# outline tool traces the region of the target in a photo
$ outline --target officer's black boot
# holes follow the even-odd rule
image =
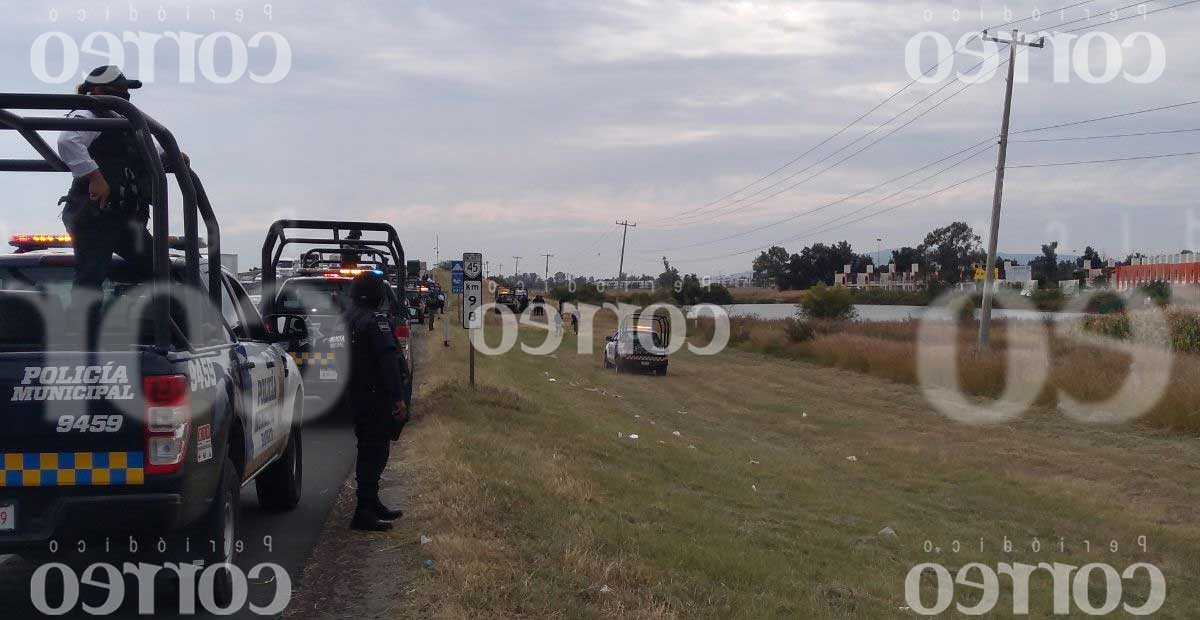
[[[362,531],[367,531],[382,532],[391,530],[393,526],[391,522],[382,520],[378,516],[373,506],[363,504],[359,503],[350,525],[351,529]]]
[[[390,509],[376,496],[374,503],[374,514],[380,519],[386,521],[394,521],[403,516],[403,511]]]

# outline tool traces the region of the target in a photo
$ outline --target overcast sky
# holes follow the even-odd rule
[[[745,272],[759,249],[781,240],[791,252],[815,241],[848,240],[862,251],[916,244],[933,228],[960,218],[984,234],[991,207],[993,177],[986,176],[934,197],[872,215],[995,166],[994,150],[875,206],[867,206],[939,170],[944,164],[788,222],[773,223],[867,189],[998,134],[1005,85],[1002,74],[968,88],[933,111],[844,163],[758,205],[755,201],[804,180],[875,140],[960,88],[958,82],[880,130],[878,126],[941,86],[916,85],[819,150],[730,200],[706,206],[779,167],[851,122],[909,81],[905,47],[916,34],[930,30],[956,41],[964,34],[1014,19],[1074,2],[694,2],[634,0],[515,2],[273,2],[230,1],[34,3],[0,0],[0,68],[4,90],[68,92],[103,56],[81,53],[77,75],[66,83],[44,83],[35,73],[34,41],[47,32],[63,32],[78,45],[92,32],[231,33],[244,42],[267,30],[285,38],[292,55],[289,73],[277,83],[260,84],[246,76],[226,84],[184,79],[176,42],[166,38],[154,49],[154,79],[133,100],[172,130],[204,180],[222,223],[225,248],[240,253],[243,267],[256,264],[265,228],[278,217],[334,217],[394,223],[410,257],[433,260],[436,238],[443,258],[481,250],[492,269],[511,273],[518,254],[522,271],[543,270],[543,253],[552,253],[551,271],[615,275],[621,241],[617,218],[640,223],[629,231],[626,271],[659,273],[663,254],[688,273]],[[1184,157],[1092,166],[1011,170],[1008,175],[1000,243],[1003,252],[1037,252],[1041,243],[1057,239],[1066,253],[1094,244],[1107,253],[1172,252],[1200,245],[1200,205],[1195,198],[1199,157]],[[1090,85],[1068,67],[1065,83],[1056,83],[1054,45],[1028,53],[1029,76],[1016,85],[1013,129],[1030,128],[1200,99],[1199,44],[1200,4],[1116,23],[1086,22],[1123,40],[1133,32],[1147,31],[1163,42],[1165,65],[1160,78],[1144,85],[1122,78]],[[1200,132],[1091,141],[1012,144],[1008,159],[1013,165],[1200,151]],[[56,202],[69,181],[57,174],[1,174],[0,233],[61,231]],[[1200,105],[1023,137],[1082,136],[1198,128]],[[1018,24],[1025,29],[1043,29],[1129,3],[1107,0]],[[1147,69],[1152,47],[1142,39],[1117,58],[1135,77]],[[272,68],[277,50],[266,43],[249,51],[249,69],[263,75]],[[741,202],[732,202],[806,168],[874,129],[875,133],[811,169]],[[45,52],[49,74],[59,73],[68,57],[56,42]],[[0,140],[5,157],[32,156],[14,135]],[[129,77],[147,76],[131,43],[123,64]],[[1082,64],[1096,74],[1105,69],[1099,40]],[[216,45],[216,69],[225,74],[231,63],[227,44]],[[931,41],[924,49],[922,69],[937,57]],[[964,71],[979,60],[966,56],[956,65]],[[1147,2],[1147,11],[1179,2]]]

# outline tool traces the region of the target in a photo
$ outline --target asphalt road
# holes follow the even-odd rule
[[[304,475],[302,502],[294,511],[282,513],[268,512],[260,509],[253,483],[244,488],[242,494],[242,539],[245,545],[239,564],[245,569],[264,562],[277,563],[286,570],[293,582],[293,589],[298,589],[304,564],[319,535],[341,487],[352,467],[356,452],[352,427],[344,425],[338,426],[323,423],[306,427],[303,432]],[[0,556],[0,617],[18,619],[42,617],[30,599],[30,583],[37,565],[20,558]],[[155,617],[171,617],[178,614],[178,588],[173,584],[160,584],[155,593]],[[249,601],[261,605],[268,604],[276,592],[277,582],[267,573],[263,578],[249,581]],[[114,614],[102,616],[108,618],[139,618],[135,595],[129,594],[125,605]],[[95,588],[90,597],[86,588],[81,602],[97,605],[103,603],[104,593]],[[69,613],[62,618],[96,618],[77,608],[78,613]],[[245,610],[232,618],[263,618]],[[60,600],[52,591],[47,600],[56,606]],[[132,593],[136,585],[132,580],[127,580],[127,592]],[[270,548],[263,542],[268,536],[272,542]],[[204,614],[189,617],[215,617]]]

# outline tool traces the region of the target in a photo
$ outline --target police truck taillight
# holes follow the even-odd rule
[[[408,324],[400,324],[395,327],[394,334],[397,339],[405,340],[410,337],[410,330]]]
[[[188,396],[190,383],[186,375],[145,376],[143,384],[146,407],[146,474],[169,474],[178,472],[186,454],[190,423],[190,409]]]

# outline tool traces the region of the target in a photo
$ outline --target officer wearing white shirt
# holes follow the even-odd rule
[[[130,130],[105,130],[101,131],[63,131],[58,140],[59,155],[72,172],[74,179],[66,198],[62,216],[65,226],[72,236],[76,265],[75,286],[98,290],[108,277],[113,253],[120,255],[143,277],[148,277],[152,269],[152,239],[147,228],[151,198],[151,181],[147,164],[142,156],[135,135]],[[94,69],[77,89],[78,94],[107,95],[130,99],[130,89],[142,88],[141,81],[127,79],[116,66],[105,66]],[[96,114],[89,110],[74,110],[68,117],[95,118]]]

